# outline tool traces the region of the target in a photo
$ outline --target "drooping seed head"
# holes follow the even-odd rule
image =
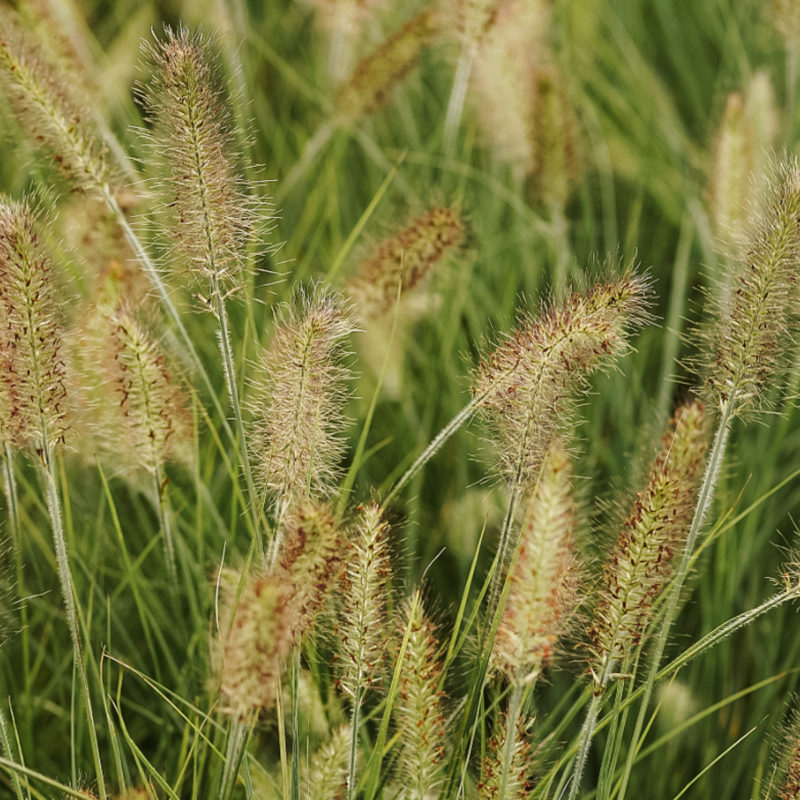
[[[342,433],[345,424],[343,413],[350,370],[344,365],[345,340],[354,329],[349,310],[334,293],[319,290],[309,295],[301,293],[293,305],[285,307],[279,315],[273,338],[263,357],[263,379],[257,384],[251,405],[254,421],[256,468],[274,504],[279,507],[294,498],[326,496],[333,490],[338,472],[338,463],[344,448]]]
[[[503,474],[512,482],[524,485],[536,482],[543,455],[557,430],[568,432],[572,425],[571,410],[580,394],[587,390],[589,375],[610,366],[630,349],[629,335],[648,318],[645,310],[650,288],[647,279],[628,270],[616,280],[594,286],[585,294],[572,292],[563,304],[549,306],[538,319],[525,318],[514,333],[480,365],[473,391],[494,431]]]
[[[389,525],[383,520],[381,507],[374,503],[360,509],[360,514],[351,538],[341,596],[338,635],[341,670],[340,686],[351,698],[359,691],[371,687],[381,678],[387,639],[387,621],[386,606],[391,580],[390,548],[387,537]]]
[[[444,778],[444,759],[447,732],[442,706],[442,694],[438,687],[442,669],[439,659],[439,649],[433,626],[425,614],[420,591],[418,589],[405,604],[402,617],[403,625],[399,633],[408,639],[401,665],[398,694],[393,711],[397,731],[399,751],[397,758],[400,795],[405,800],[425,800],[437,796]]]
[[[424,11],[411,19],[374,51],[359,62],[349,80],[344,83],[338,93],[336,107],[339,120],[345,124],[351,124],[363,117],[376,112],[385,104],[395,86],[410,73],[415,66],[434,29],[434,19],[431,12]]]
[[[578,567],[574,552],[575,509],[570,459],[561,441],[555,438],[544,458],[540,480],[525,504],[524,524],[520,535],[519,554],[512,571],[503,616],[495,638],[491,664],[513,683],[523,683],[538,676],[551,660],[558,641],[567,631],[580,603],[578,588]]]
[[[6,418],[2,425],[11,443],[17,447],[31,447],[38,453],[64,442],[67,431],[66,408],[66,368],[61,354],[62,338],[50,277],[50,263],[38,230],[38,222],[28,201],[14,201],[0,197],[0,323],[0,379],[4,384]]]
[[[382,316],[389,312],[397,301],[399,289],[403,294],[413,289],[423,281],[436,264],[443,260],[462,243],[464,236],[463,226],[456,211],[449,207],[436,207],[415,219],[394,235],[381,241],[359,266],[357,275],[349,282],[348,291],[360,316],[368,318]]]
[[[678,409],[662,442],[661,448],[651,468],[646,486],[637,496],[630,514],[624,523],[611,558],[604,568],[602,592],[590,633],[594,675],[601,683],[604,672],[630,655],[640,643],[649,622],[653,603],[671,575],[674,554],[681,552],[694,512],[697,492],[703,473],[707,440],[707,422],[702,403],[691,401]]]
[[[709,404],[722,408],[732,402],[734,412],[741,414],[758,408],[766,403],[765,390],[775,379],[777,366],[790,354],[791,326],[797,315],[797,285],[800,272],[800,169],[794,158],[773,167],[763,190],[759,207],[751,213],[751,227],[743,252],[743,262],[733,277],[730,300],[724,304],[717,302],[716,319],[710,335],[707,362],[703,365]]]
[[[90,112],[82,106],[69,85],[31,35],[23,28],[15,14],[6,8],[0,8],[0,88],[31,140],[48,149],[61,172],[79,188],[102,189],[112,176],[104,156],[105,148],[95,129]]]
[[[194,277],[201,282],[203,291],[208,291],[207,282],[217,282],[227,288],[238,286],[249,257],[249,249],[255,238],[257,219],[265,210],[257,199],[247,191],[236,167],[235,136],[231,117],[219,77],[215,73],[212,41],[200,34],[192,34],[182,26],[176,33],[167,27],[163,38],[144,48],[153,66],[152,78],[139,92],[154,125],[149,137],[154,158],[162,168],[154,184],[170,223],[167,227],[176,257],[185,261]]]

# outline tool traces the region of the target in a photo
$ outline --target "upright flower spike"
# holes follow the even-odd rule
[[[447,731],[442,706],[442,696],[438,686],[441,675],[441,665],[438,659],[439,651],[432,624],[426,616],[420,593],[418,589],[406,603],[403,612],[404,625],[399,634],[407,636],[406,648],[400,668],[399,690],[394,709],[394,718],[398,733],[399,752],[397,758],[399,777],[400,796],[404,800],[425,800],[437,796],[444,778],[444,756]]]
[[[212,45],[208,39],[181,27],[176,33],[167,27],[164,39],[146,47],[146,51],[154,66],[152,80],[140,91],[143,102],[153,121],[151,141],[155,157],[164,164],[163,178],[157,179],[157,187],[172,221],[168,228],[177,255],[186,261],[206,292],[208,282],[230,288],[238,286],[248,258],[248,249],[255,237],[258,207],[255,198],[248,194],[235,169],[235,138],[229,113],[219,81],[212,68]]]
[[[284,519],[284,536],[278,570],[293,587],[297,639],[301,639],[313,626],[316,617],[328,600],[335,581],[341,571],[342,532],[331,510],[327,505],[304,500],[291,510]]]
[[[518,717],[510,732],[507,717],[503,714],[499,719],[496,732],[490,741],[488,751],[482,766],[483,779],[477,787],[480,800],[524,800],[530,796],[533,788],[530,777],[532,753],[527,729],[529,724],[523,717]]]
[[[561,441],[556,438],[549,448],[544,458],[541,477],[531,497],[525,504],[525,521],[520,537],[519,554],[510,578],[510,584],[503,615],[494,643],[491,665],[507,677],[513,685],[536,679],[552,658],[557,641],[566,633],[579,604],[577,564],[574,553],[575,513],[570,459]]]
[[[776,769],[776,790],[769,796],[779,800],[800,800],[800,713],[796,707],[792,713],[779,750],[779,759]]]
[[[63,444],[67,432],[66,409],[65,366],[61,353],[61,330],[56,317],[56,310],[50,282],[50,269],[48,257],[41,242],[34,213],[28,203],[0,198],[0,337],[1,380],[4,384],[9,417],[4,423],[10,442],[17,447],[31,447],[40,454],[53,445]]]
[[[240,718],[246,718],[252,713],[271,708],[275,701],[279,682],[296,640],[297,624],[297,609],[293,600],[295,586],[282,575],[257,570],[247,577],[240,598],[236,599],[238,575],[232,574],[225,575],[226,610],[222,617],[223,622],[217,656],[220,675],[220,691],[225,712]]]
[[[740,414],[756,409],[762,404],[764,391],[773,379],[777,363],[790,351],[782,342],[791,332],[790,323],[796,318],[797,286],[800,269],[800,169],[795,158],[772,168],[760,205],[753,215],[742,266],[734,278],[732,295],[728,303],[718,303],[717,320],[711,333],[710,359],[706,367],[706,385],[710,403],[722,409],[732,403],[732,412]]]
[[[662,446],[651,468],[646,488],[638,494],[630,514],[624,524],[611,559],[604,569],[603,587],[594,622],[590,631],[593,673],[598,691],[602,691],[612,669],[633,652],[640,642],[647,627],[653,602],[672,574],[673,557],[682,552],[695,507],[697,490],[703,475],[707,442],[707,423],[702,403],[691,401],[678,409],[662,442]]]
[[[367,317],[379,317],[388,313],[396,303],[399,289],[404,293],[421,283],[437,263],[443,260],[462,243],[464,236],[463,226],[455,210],[450,207],[436,207],[418,217],[394,235],[380,242],[358,268],[358,273],[349,283],[348,290],[360,315]]]
[[[5,8],[0,8],[0,85],[11,107],[33,140],[46,146],[53,154],[54,161],[65,175],[79,187],[91,189],[103,189],[111,176],[104,155],[105,149],[90,120],[91,115],[73,95],[71,90],[35,41],[22,27],[14,14]]]
[[[164,355],[130,310],[123,303],[106,311],[104,322],[107,327],[107,381],[118,397],[118,405],[131,457],[143,468],[155,474],[165,462],[171,460],[188,461],[191,436],[191,420],[183,392],[173,381]]]
[[[309,765],[302,777],[303,790],[300,795],[305,800],[341,800],[345,795],[347,776],[347,763],[349,740],[349,734],[347,726],[341,726],[332,732],[330,739],[318,748],[311,758]]]
[[[280,516],[281,508],[297,498],[327,496],[333,488],[344,444],[341,434],[344,424],[343,410],[347,395],[346,385],[351,371],[342,363],[345,352],[344,341],[354,329],[348,310],[334,293],[317,291],[311,295],[300,295],[295,306],[285,307],[279,315],[272,342],[263,356],[264,382],[257,386],[252,407],[255,420],[256,470]]]
[[[557,431],[570,429],[572,422],[570,412],[578,395],[586,391],[590,375],[611,365],[629,350],[629,335],[647,319],[645,308],[650,286],[645,278],[629,270],[613,282],[595,285],[586,294],[572,293],[562,305],[552,305],[537,319],[524,319],[516,331],[480,365],[473,391],[495,432],[503,475],[516,487],[536,483],[543,455]]]
[[[383,520],[381,507],[374,503],[360,509],[360,515],[352,539],[345,569],[338,637],[340,644],[339,658],[342,666],[340,684],[345,693],[353,698],[374,684],[380,677],[387,636],[386,602],[391,578],[390,556],[387,536],[389,525]]]
[[[337,98],[337,112],[339,120],[345,124],[351,124],[363,117],[376,112],[385,104],[392,90],[415,66],[434,29],[434,18],[431,12],[423,11],[405,24],[373,52],[359,62],[350,78],[342,85]]]

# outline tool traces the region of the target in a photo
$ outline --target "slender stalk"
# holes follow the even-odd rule
[[[499,798],[505,798],[509,782],[509,774],[519,718],[522,708],[524,688],[522,683],[516,682],[513,687],[509,701],[506,723],[506,729],[501,764],[501,772],[499,786]]]
[[[82,643],[74,599],[74,593],[62,523],[61,506],[56,480],[53,456],[46,436],[45,435],[41,456],[41,471],[46,491],[47,505],[50,517],[55,547],[58,572],[73,648],[74,665],[79,677],[84,708],[86,714],[100,800],[106,800],[107,794],[103,773],[86,669],[84,664]]]
[[[569,786],[568,800],[576,800],[580,792],[582,777],[591,747],[591,743],[597,727],[597,722],[603,694],[595,693],[592,698],[587,714],[579,736],[579,744],[577,753],[575,757],[574,764]]]
[[[8,725],[5,714],[0,707],[0,745],[4,754],[9,761],[14,761],[14,755],[8,730]],[[11,778],[17,800],[23,800],[23,793],[19,778],[16,772],[11,772]]]
[[[218,339],[227,389],[233,412],[238,439],[239,451],[244,472],[258,553],[263,556],[263,544],[260,534],[260,514],[259,497],[256,491],[252,473],[252,469],[246,442],[246,438],[235,372],[227,314],[220,286],[216,275],[212,274],[211,281],[215,310],[219,326]]]
[[[703,481],[699,493],[695,511],[680,563],[672,584],[659,634],[652,657],[650,669],[636,721],[632,741],[637,743],[643,727],[653,689],[658,678],[658,668],[664,652],[672,624],[677,613],[681,590],[689,570],[690,561],[700,530],[712,503],[714,491],[725,452],[730,428],[734,414],[736,391],[734,389],[722,408],[718,428],[716,432]],[[635,756],[635,747],[630,747],[617,800],[623,800]]]
[[[463,46],[458,62],[444,122],[444,152],[447,157],[452,156],[456,136],[461,119],[475,52],[475,44],[471,42]]]
[[[153,487],[155,494],[160,526],[164,541],[165,556],[171,588],[176,591],[178,585],[173,536],[167,503],[166,490],[161,465],[157,465],[153,478]]]
[[[358,733],[360,710],[363,691],[361,686],[362,674],[362,665],[359,665],[358,673],[353,701],[353,706],[351,718],[350,749],[347,778],[347,791],[346,800],[353,800],[355,791],[356,781],[356,765],[358,741]]]

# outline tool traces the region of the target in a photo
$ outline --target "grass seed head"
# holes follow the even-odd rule
[[[674,556],[681,551],[695,509],[696,493],[703,475],[707,442],[707,421],[702,403],[692,400],[677,410],[663,439],[660,451],[651,467],[647,484],[637,496],[629,515],[624,523],[611,558],[604,568],[603,586],[590,633],[594,675],[602,683],[603,673],[632,653],[641,641],[647,627],[653,602],[670,577]]]
[[[529,797],[533,789],[531,774],[532,749],[530,743],[528,731],[529,723],[523,715],[519,716],[512,730],[512,742],[507,742],[509,725],[507,714],[499,715],[495,734],[489,741],[488,751],[482,766],[482,779],[478,786],[478,793],[481,800],[524,800]],[[506,767],[504,769],[506,746],[510,746]]]
[[[349,309],[335,293],[317,290],[310,294],[300,294],[295,304],[285,307],[279,315],[273,338],[263,357],[263,379],[258,382],[251,405],[254,420],[256,469],[277,508],[290,503],[292,498],[323,497],[332,492],[338,473],[338,463],[344,450],[342,433],[345,423],[343,414],[350,371],[344,364],[346,339],[354,329]]]
[[[52,446],[64,443],[67,432],[66,407],[66,369],[62,354],[62,333],[58,320],[51,282],[49,257],[44,248],[34,212],[27,201],[15,201],[0,197],[0,333],[0,379],[4,384],[3,410],[6,416],[2,426],[10,443],[20,448],[30,446],[39,453]]]
[[[464,241],[464,229],[456,210],[450,207],[436,207],[418,217],[394,235],[381,241],[360,265],[356,276],[350,281],[348,289],[360,316],[368,318],[385,316],[397,302],[398,290],[405,294],[423,281],[436,264],[448,256]]]
[[[752,213],[751,230],[744,249],[741,267],[734,275],[730,300],[724,304],[718,303],[716,322],[711,332],[708,358],[705,367],[707,396],[711,406],[722,407],[732,402],[734,411],[741,414],[758,408],[766,403],[765,391],[775,378],[777,365],[790,353],[786,343],[791,341],[791,324],[797,317],[797,285],[800,272],[800,169],[795,158],[774,166],[763,190],[759,208]]]
[[[154,158],[161,166],[161,172],[154,182],[157,193],[171,222],[168,227],[175,255],[185,261],[204,292],[208,291],[208,282],[216,282],[228,289],[238,287],[249,259],[249,249],[255,238],[257,219],[267,211],[261,202],[245,189],[244,181],[237,172],[235,132],[220,78],[215,72],[212,41],[200,34],[194,34],[182,27],[176,33],[167,27],[163,39],[145,47],[154,68],[150,81],[140,89],[140,96],[154,125],[149,136]]]
[[[342,725],[333,731],[328,741],[320,746],[312,756],[310,762],[301,779],[303,788],[301,797],[317,800],[342,800],[345,796],[349,762],[350,730],[348,726]]]
[[[112,176],[105,159],[105,148],[92,123],[91,114],[76,98],[63,76],[30,34],[23,28],[15,14],[6,8],[0,8],[0,87],[21,124],[32,140],[52,152],[54,161],[61,171],[77,188],[102,189]]]
[[[629,337],[648,318],[645,311],[649,292],[648,280],[628,269],[616,280],[596,285],[584,294],[573,291],[562,304],[549,306],[538,319],[524,319],[515,332],[480,365],[473,391],[494,432],[503,475],[510,481],[524,486],[536,481],[543,456],[557,430],[568,432],[572,425],[571,411],[579,395],[587,390],[589,375],[610,366],[630,349]]]
[[[566,633],[579,605],[577,562],[574,553],[575,510],[570,459],[561,441],[557,438],[550,446],[544,458],[541,477],[534,491],[525,504],[524,526],[520,534],[519,554],[510,577],[510,585],[502,619],[496,635],[491,664],[513,683],[522,683],[536,678],[552,659],[558,640]]]

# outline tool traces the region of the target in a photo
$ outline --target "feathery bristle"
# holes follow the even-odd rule
[[[70,89],[57,70],[12,13],[5,9],[0,9],[0,82],[12,108],[33,140],[46,146],[53,152],[53,159],[65,176],[79,187],[98,189],[103,187],[109,179],[110,172],[104,158],[104,146],[90,121],[90,115],[72,95]]]
[[[11,443],[18,447],[31,446],[39,453],[56,444],[63,444],[67,431],[66,412],[65,365],[61,355],[62,335],[56,316],[56,309],[51,285],[49,260],[41,241],[34,214],[29,204],[0,198],[0,337],[1,380],[5,383],[9,418],[4,422]]]
[[[348,309],[333,292],[316,291],[312,296],[300,295],[295,307],[285,307],[279,316],[273,339],[263,358],[264,378],[256,388],[256,396],[251,404],[254,418],[257,470],[278,510],[294,498],[325,496],[330,493],[336,482],[338,463],[344,449],[342,434],[344,423],[343,411],[350,372],[343,364],[345,339],[354,329]]]
[[[243,718],[256,711],[269,709],[275,701],[279,682],[296,640],[297,610],[294,601],[295,586],[281,575],[258,571],[248,575],[237,603],[236,596],[239,575],[224,572],[226,601],[217,656],[219,663],[220,689],[226,713]]]
[[[277,569],[293,587],[296,625],[296,634],[298,641],[311,629],[318,614],[323,608],[341,571],[342,532],[331,510],[327,505],[304,500],[290,510],[284,517],[284,536]]]
[[[235,170],[235,138],[225,98],[212,68],[212,42],[181,27],[176,34],[167,27],[164,40],[147,46],[146,51],[155,67],[150,83],[139,92],[153,122],[151,141],[155,157],[163,163],[165,178],[158,178],[157,188],[172,222],[168,227],[177,255],[185,259],[197,280],[217,282],[229,288],[238,286],[248,258],[248,248],[256,236],[257,200],[245,191],[243,182]]]
[[[563,208],[566,204],[578,175],[577,151],[578,147],[577,122],[564,86],[563,78],[556,65],[551,63],[537,68],[534,73],[533,84],[532,168],[531,183],[535,197],[543,206]]]
[[[304,800],[342,800],[345,795],[347,777],[350,737],[348,726],[341,726],[332,732],[330,739],[315,752],[303,777],[301,796]]]
[[[533,787],[530,777],[531,769],[531,749],[527,728],[529,723],[520,715],[513,729],[513,741],[509,743],[507,739],[509,726],[507,716],[502,714],[498,721],[496,733],[489,742],[488,752],[483,763],[483,779],[478,786],[478,793],[481,800],[524,800],[531,794]],[[506,760],[506,748],[510,747],[509,756]]]
[[[515,684],[536,678],[551,660],[556,643],[565,633],[579,605],[577,564],[574,554],[575,513],[570,459],[560,440],[556,439],[545,454],[540,481],[526,504],[525,521],[520,536],[519,554],[510,577],[510,583],[503,616],[494,643],[491,664]]]
[[[497,348],[479,368],[473,391],[495,431],[502,471],[509,480],[523,486],[537,480],[542,457],[557,430],[569,430],[572,422],[570,411],[578,394],[586,391],[588,376],[611,365],[631,348],[628,341],[631,333],[647,319],[645,309],[649,291],[649,281],[629,270],[613,282],[596,285],[585,294],[572,293],[561,306],[552,305],[537,319],[525,319],[513,335]]]
[[[386,601],[391,579],[391,566],[387,535],[389,526],[383,519],[381,507],[374,503],[360,509],[360,516],[350,544],[342,593],[339,628],[340,656],[342,667],[340,685],[347,694],[354,697],[359,689],[366,689],[380,679],[387,636]]]
[[[455,210],[449,207],[436,207],[420,216],[394,235],[380,242],[371,254],[360,264],[357,275],[349,283],[348,290],[361,317],[378,317],[386,314],[397,303],[398,289],[405,293],[423,281],[432,268],[462,242],[464,237],[463,227]]]
[[[741,268],[734,278],[730,301],[718,309],[716,323],[712,332],[711,350],[706,382],[711,405],[722,407],[732,402],[735,413],[747,412],[762,405],[764,391],[774,379],[776,366],[789,349],[782,340],[791,341],[790,323],[793,316],[800,265],[800,169],[794,158],[773,168],[763,195],[761,208],[755,213]]]
[[[697,490],[703,475],[707,442],[707,422],[702,403],[691,401],[678,409],[662,442],[662,446],[651,468],[647,485],[637,496],[630,514],[624,524],[611,559],[604,569],[604,585],[594,623],[590,631],[595,677],[600,681],[602,673],[625,658],[638,646],[647,627],[653,602],[671,575],[674,555],[681,551],[694,511]]]
[[[445,775],[443,766],[446,737],[446,727],[442,707],[442,694],[438,688],[442,667],[438,659],[439,648],[435,638],[433,626],[425,614],[420,591],[418,589],[406,603],[403,612],[404,625],[400,633],[407,636],[407,644],[400,670],[399,690],[394,711],[394,717],[398,732],[398,745],[400,749],[397,759],[399,774],[400,797],[406,800],[427,800],[437,796]]]
[[[424,11],[411,19],[372,53],[359,62],[350,78],[340,89],[337,99],[338,114],[343,122],[352,123],[365,116],[376,112],[385,104],[392,90],[415,66],[433,31],[434,19],[431,12]]]
[[[106,364],[109,385],[116,395],[129,448],[127,453],[144,469],[155,473],[164,462],[172,460],[188,461],[191,438],[191,420],[184,393],[172,380],[165,356],[124,303],[106,311],[104,318],[108,340],[106,349],[109,357]]]

